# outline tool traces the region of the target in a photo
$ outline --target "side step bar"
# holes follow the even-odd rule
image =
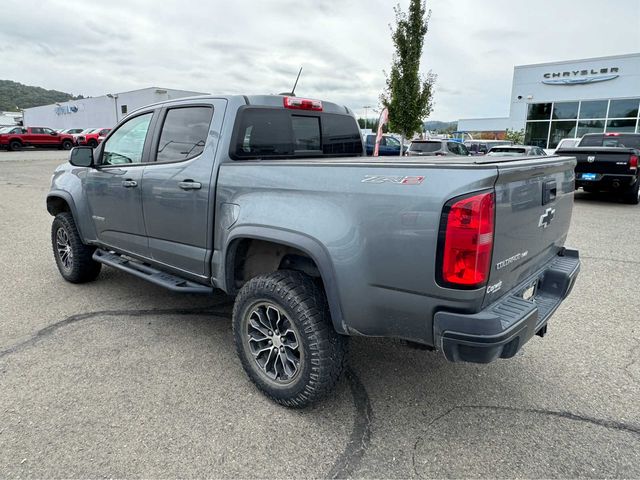
[[[109,252],[105,250],[97,249],[92,256],[94,261],[113,267],[126,272],[160,286],[164,287],[174,292],[210,294],[213,293],[213,288],[190,281],[169,273],[164,272],[142,263],[114,253]]]

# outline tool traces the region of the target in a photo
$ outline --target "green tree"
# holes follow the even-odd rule
[[[519,130],[514,130],[506,129],[505,135],[505,139],[514,143],[512,144],[520,145],[524,144],[525,133],[524,129]]]
[[[396,20],[395,28],[391,26],[391,34],[395,49],[392,61],[390,73],[387,77],[385,92],[380,96],[381,103],[389,110],[389,130],[401,134],[403,144],[405,138],[411,138],[414,133],[422,131],[423,121],[431,112],[433,103],[432,98],[436,75],[430,71],[425,75],[420,75],[420,62],[431,11],[427,11],[425,0],[411,0],[408,13],[404,12],[398,4],[394,9]]]

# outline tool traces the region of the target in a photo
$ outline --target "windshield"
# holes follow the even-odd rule
[[[631,148],[640,149],[640,134],[617,135],[607,134],[602,135],[585,135],[578,146],[581,147],[612,147]]]
[[[437,151],[441,149],[441,142],[412,142],[409,148],[409,151],[426,153],[429,152],[433,152]]]
[[[85,134],[91,133],[92,132],[96,130],[95,128],[88,128],[90,129],[86,129],[80,132],[80,133]]]

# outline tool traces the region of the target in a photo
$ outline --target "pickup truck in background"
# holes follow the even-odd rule
[[[94,148],[104,139],[111,129],[109,128],[96,128],[87,133],[81,133],[75,137],[76,139],[76,144],[82,146],[86,145]]]
[[[70,150],[74,145],[74,139],[72,135],[62,134],[46,127],[16,127],[9,132],[0,134],[0,148],[6,148],[12,151],[16,151],[28,146],[39,147],[58,148],[66,150]]]
[[[628,133],[606,133],[602,134],[585,134],[576,148],[561,148],[555,151],[556,155],[575,157],[577,161],[576,170],[576,188],[582,187],[584,191],[589,192],[605,191],[620,197],[626,202],[632,204],[640,204],[640,179],[638,167],[640,152],[640,134]]]
[[[391,135],[382,135],[379,147],[378,156],[400,156],[401,142]],[[375,133],[366,135],[364,140],[366,155],[372,156],[375,148],[376,137]],[[406,153],[408,146],[404,145],[403,153]]]
[[[244,370],[259,389],[276,402],[293,407],[305,406],[332,391],[345,365],[348,336],[393,337],[419,343],[441,352],[447,360],[485,363],[514,356],[534,335],[544,336],[549,319],[573,287],[580,265],[577,251],[564,248],[573,208],[575,159],[568,157],[445,157],[437,163],[416,156],[387,159],[363,157],[363,142],[352,110],[330,102],[287,96],[235,96],[199,96],[155,104],[137,110],[120,122],[97,148],[75,147],[68,162],[55,169],[45,206],[53,218],[51,237],[54,259],[63,278],[75,284],[95,280],[104,264],[177,292],[211,294],[218,289],[236,297],[232,320],[235,345]]]

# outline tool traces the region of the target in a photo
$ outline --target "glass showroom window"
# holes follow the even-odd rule
[[[573,120],[577,119],[578,115],[579,102],[557,102],[553,104],[553,109],[552,120]]]
[[[640,99],[636,98],[632,99],[612,100],[611,99],[609,109],[608,118],[636,118],[638,115],[638,110]]]
[[[606,132],[627,132],[634,133],[636,129],[636,118],[632,119],[618,119],[608,120],[606,126]]]
[[[549,139],[548,148],[556,148],[559,142],[564,138],[574,138],[576,133],[577,128],[576,121],[572,120],[573,121],[555,121],[551,122],[551,129],[549,135]]]
[[[549,129],[550,121],[535,121],[533,122],[527,122],[525,132],[525,144],[530,145],[537,146],[543,148],[547,148],[547,142],[549,133]]]
[[[533,104],[529,104],[528,107],[527,120],[549,120],[551,116],[552,103],[535,103]]]
[[[605,121],[603,120],[579,120],[578,123],[577,133],[576,137],[581,137],[588,133],[604,133]]]
[[[608,100],[598,100],[594,101],[582,101],[580,106],[579,119],[605,119],[607,115]]]

